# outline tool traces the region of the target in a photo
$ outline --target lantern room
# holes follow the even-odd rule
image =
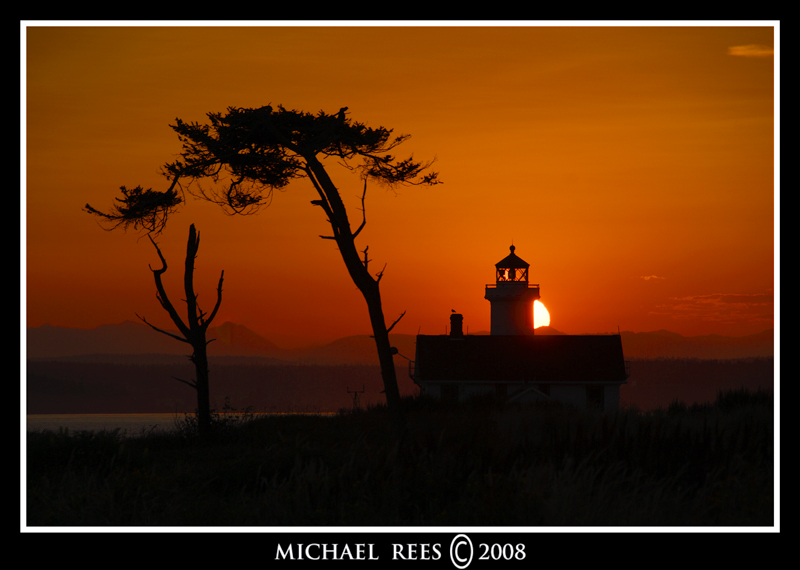
[[[528,282],[528,272],[529,264],[515,254],[515,246],[510,245],[510,254],[502,260],[496,264],[496,280],[498,283],[511,281]]]

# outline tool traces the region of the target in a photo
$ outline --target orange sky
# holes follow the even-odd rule
[[[149,241],[133,231],[104,232],[82,205],[108,209],[122,186],[166,187],[158,169],[174,158],[181,145],[169,125],[177,118],[203,122],[206,112],[270,104],[301,110],[334,112],[347,105],[351,119],[413,135],[396,154],[436,159],[443,185],[387,191],[373,184],[367,191],[367,225],[358,242],[368,247],[376,271],[387,264],[381,285],[387,322],[408,311],[393,333],[443,334],[452,308],[461,313],[470,333],[489,329],[489,305],[483,290],[513,241],[518,255],[528,261],[554,328],[569,333],[667,329],[687,336],[703,334],[744,335],[772,328],[775,267],[775,59],[772,52],[778,30],[771,24],[731,26],[432,26],[62,27],[23,25],[23,206],[24,288],[27,326],[54,325],[87,328],[144,317],[159,326],[172,326],[157,301],[149,265],[159,261]],[[189,224],[194,223],[201,234],[196,281],[202,307],[212,308],[219,271],[225,269],[224,299],[215,324],[233,320],[286,347],[370,332],[365,303],[350,280],[333,242],[317,237],[329,230],[309,182],[301,179],[275,195],[272,205],[251,217],[227,217],[216,206],[190,198],[157,241],[171,266],[164,279],[174,303],[181,297],[182,264]],[[359,179],[332,164],[330,171],[349,207],[351,222],[359,220]]]

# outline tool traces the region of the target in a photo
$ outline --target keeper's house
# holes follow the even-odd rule
[[[472,396],[490,394],[507,401],[557,400],[583,408],[590,406],[610,412],[619,408],[619,387],[625,383],[628,376],[627,364],[624,359],[620,335],[535,335],[533,324],[533,302],[539,298],[539,286],[528,284],[528,264],[517,256],[512,245],[511,254],[496,264],[496,284],[486,286],[486,297],[491,303],[491,335],[463,335],[463,317],[458,314],[451,315],[450,333],[446,335],[418,335],[416,339],[416,356],[410,367],[411,377],[424,394],[454,400],[463,400]]]

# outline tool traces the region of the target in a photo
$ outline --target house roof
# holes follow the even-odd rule
[[[625,381],[625,366],[620,335],[508,335],[481,335],[460,337],[417,335],[415,368],[417,382],[446,381],[567,383],[584,381],[620,383]]]

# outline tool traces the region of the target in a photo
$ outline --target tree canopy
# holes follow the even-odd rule
[[[210,188],[197,187],[193,190],[201,197],[221,205],[228,213],[247,214],[271,202],[273,191],[287,186],[293,179],[308,176],[324,201],[319,204],[331,216],[336,209],[323,189],[325,175],[318,173],[318,157],[336,157],[346,167],[357,172],[365,179],[372,179],[383,185],[414,184],[439,184],[438,173],[428,171],[432,161],[425,163],[410,158],[398,159],[391,152],[408,139],[409,135],[392,136],[393,130],[382,127],[372,128],[346,117],[346,106],[333,115],[321,111],[316,114],[266,105],[259,108],[228,108],[226,113],[207,113],[208,123],[187,122],[178,118],[172,127],[182,144],[180,158],[163,166],[162,172],[172,183],[165,192],[137,187],[132,190],[121,187],[123,196],[110,212],[102,212],[87,204],[84,209],[117,226],[142,228],[158,234],[183,200],[177,189],[190,189],[191,183],[208,178],[216,184]]]

